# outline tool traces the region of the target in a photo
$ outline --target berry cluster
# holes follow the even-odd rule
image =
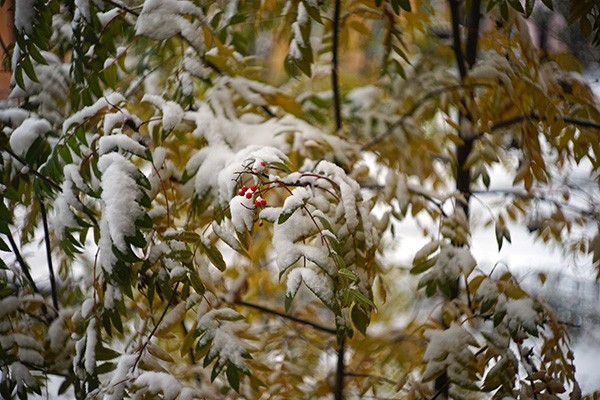
[[[257,189],[256,185],[252,184],[249,188],[245,185],[241,187],[238,193],[240,196],[244,196],[248,199],[251,199],[254,195],[254,194],[257,190]],[[265,199],[260,196],[259,196],[255,199],[255,203],[254,201],[256,207],[262,207],[266,206],[267,203]]]

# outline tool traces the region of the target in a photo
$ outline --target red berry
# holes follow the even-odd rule
[[[265,161],[263,161],[259,164],[261,164],[261,166],[265,167],[267,164]]]
[[[260,207],[261,205],[261,201],[257,199],[255,201],[255,205],[256,207]]]
[[[245,193],[247,194],[245,195],[247,199],[251,199],[252,197],[252,193],[248,192],[249,193]]]
[[[244,190],[240,189],[238,193],[240,196],[244,196],[245,192]]]
[[[254,190],[255,192],[257,188],[256,185],[252,184],[250,187],[250,190],[254,192]]]
[[[260,204],[260,205],[264,207],[265,205],[266,207],[267,201],[265,199],[261,199]]]
[[[244,193],[248,190],[247,186],[243,185],[245,186],[242,186],[241,191],[245,192]]]

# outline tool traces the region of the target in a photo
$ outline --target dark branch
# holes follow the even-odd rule
[[[49,273],[49,277],[51,286],[51,293],[52,297],[53,305],[56,311],[58,311],[59,307],[57,291],[57,286],[52,261],[50,241],[50,234],[48,226],[46,210],[42,200],[38,196],[38,200],[40,207],[40,211],[43,225],[44,233],[44,238],[46,251],[46,255]]]
[[[518,116],[501,121],[496,122],[492,124],[491,129],[492,131],[507,128],[513,125],[529,120],[542,121],[541,117],[535,113],[530,113],[532,114]],[[595,121],[583,120],[569,117],[559,116],[558,118],[566,123],[574,125],[583,128],[590,128],[600,130],[600,123],[594,122]]]
[[[332,62],[332,67],[331,74],[334,106],[336,131],[340,131],[342,127],[341,108],[341,103],[339,90],[338,67],[338,55],[340,22],[341,0],[336,0],[334,5],[333,26]]]
[[[32,277],[30,273],[28,264],[26,263],[21,254],[10,232],[5,236],[7,236],[12,249],[17,261],[21,267],[23,272],[35,293],[40,294],[40,292]]]
[[[319,324],[306,320],[290,315],[259,305],[251,303],[241,300],[235,302],[235,304],[254,309],[268,314],[275,315],[282,318],[301,324],[309,326],[317,330],[331,334],[335,335],[337,330],[327,327],[323,326]]]
[[[467,24],[467,30],[468,28],[465,55],[465,59],[469,69],[473,67],[477,58],[477,54],[480,24],[481,14],[481,0],[473,0],[471,7]]]
[[[344,361],[345,356],[346,342],[345,343],[346,338],[343,337],[338,351],[338,355],[336,373],[336,378],[334,398],[336,400],[343,400],[345,370],[345,366]]]
[[[568,209],[572,211],[588,217],[596,217],[597,214],[593,210],[582,208],[572,204],[561,202],[555,199],[550,198],[543,194],[531,192],[522,191],[514,189],[496,189],[498,190],[478,191],[473,191],[473,195],[477,196],[488,195],[494,195],[511,196],[543,202],[550,203],[559,208]]]
[[[464,80],[467,75],[467,71],[465,63],[465,58],[463,53],[461,36],[460,31],[460,5],[459,0],[448,0],[451,16],[452,35],[453,41],[453,48],[456,58],[458,68],[461,79],[461,81]]]

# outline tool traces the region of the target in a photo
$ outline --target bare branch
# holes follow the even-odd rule
[[[5,236],[7,236],[12,249],[17,261],[21,267],[23,273],[27,279],[32,288],[35,293],[40,294],[40,292],[31,275],[29,270],[29,266],[23,258],[10,232]]]
[[[535,113],[532,113],[528,115],[523,115],[496,122],[492,124],[491,129],[492,131],[507,128],[513,125],[529,120],[541,121],[543,120],[540,116]],[[573,118],[563,116],[559,116],[558,119],[575,126],[583,128],[590,128],[600,130],[600,123],[592,121]]]
[[[317,330],[328,333],[334,335],[336,334],[336,330],[332,328],[326,327],[314,322],[306,320],[272,309],[245,301],[239,300],[234,303],[239,305],[257,310],[262,312],[280,317],[297,323],[309,326]]]
[[[49,273],[49,277],[51,286],[51,293],[52,297],[53,305],[56,311],[58,311],[59,307],[57,291],[57,286],[52,261],[50,241],[50,234],[48,226],[46,210],[42,200],[37,195],[37,199],[39,203],[44,232],[44,238],[46,251],[46,255]]]

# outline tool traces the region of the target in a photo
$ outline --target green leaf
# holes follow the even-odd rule
[[[370,315],[364,310],[356,304],[352,307],[351,314],[351,318],[354,325],[362,334],[366,336],[366,331],[368,326],[370,322]]]
[[[211,382],[213,382],[223,369],[225,367],[226,363],[223,359],[219,359],[215,364],[212,370],[211,375]]]
[[[227,379],[230,386],[237,392],[239,392],[240,381],[239,378],[239,372],[237,367],[231,363],[228,363],[228,366],[226,372]]]
[[[225,271],[226,265],[222,256],[222,255],[216,247],[211,245],[207,245],[203,243],[202,244],[205,253],[214,266],[221,271]]]
[[[36,73],[30,58],[26,56],[21,59],[21,65],[27,76],[33,81],[37,83],[39,83],[39,81]]]
[[[399,0],[399,3],[400,7],[406,11],[410,12],[411,11],[411,7],[410,0]]]
[[[168,240],[174,240],[181,241],[187,243],[196,243],[200,240],[200,236],[196,233],[192,231],[177,231],[173,232],[166,233],[162,236]]]

